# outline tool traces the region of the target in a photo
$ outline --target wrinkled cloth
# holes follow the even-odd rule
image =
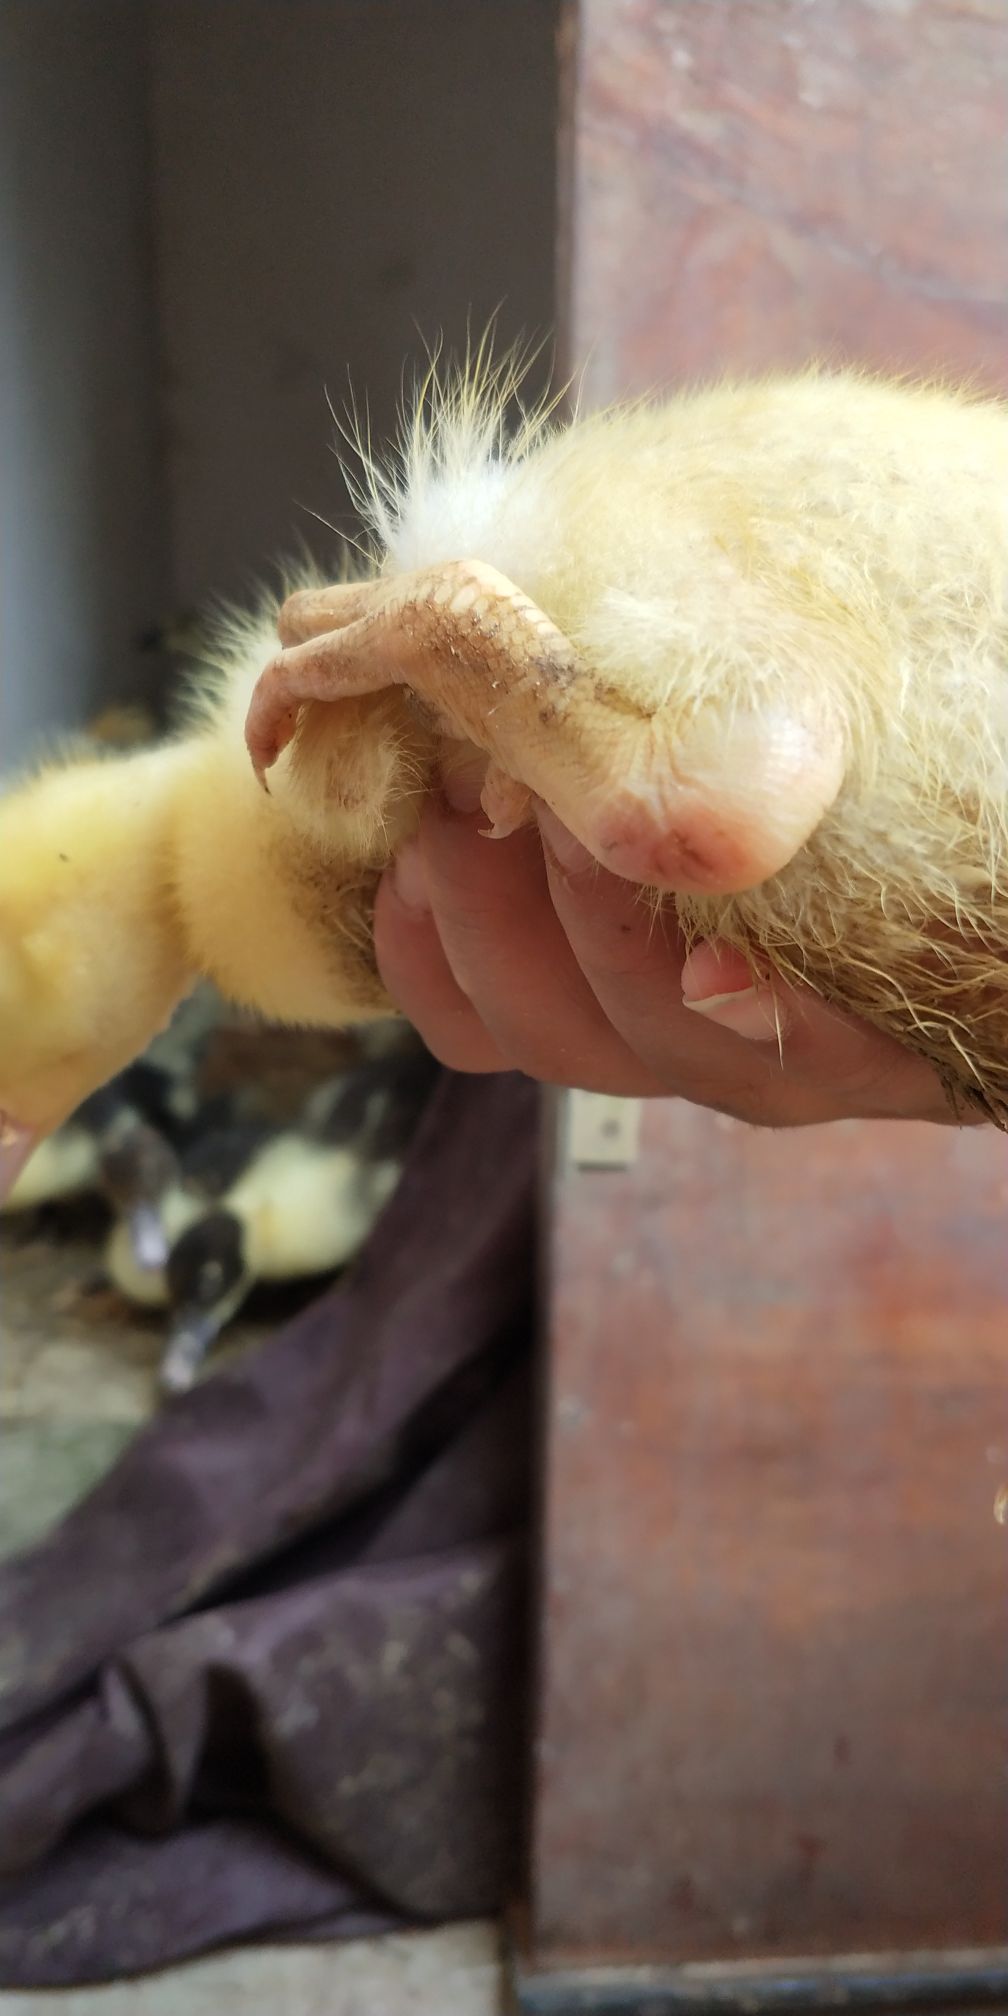
[[[325,1937],[482,1914],[503,1904],[516,1870],[524,1746],[527,1518],[537,1155],[536,1092],[524,1079],[444,1076],[424,1117],[399,1188],[354,1267],[337,1286],[268,1341],[171,1404],[133,1439],[111,1471],[41,1544],[0,1567],[0,1986],[69,1986],[142,1971],[242,1937]]]

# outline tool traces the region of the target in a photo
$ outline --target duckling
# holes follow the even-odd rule
[[[168,1304],[166,1270],[172,1247],[190,1225],[206,1214],[207,1204],[196,1189],[176,1181],[159,1197],[158,1212],[161,1256],[156,1266],[147,1264],[145,1255],[139,1251],[127,1220],[123,1216],[113,1221],[106,1238],[100,1274],[103,1284],[111,1287],[133,1305],[151,1310],[165,1309]]]
[[[157,1174],[155,1210],[157,1233],[146,1245],[139,1241],[128,1211],[121,1209],[105,1241],[104,1274],[125,1298],[149,1307],[165,1306],[168,1298],[164,1272],[173,1240],[216,1200],[224,1195],[277,1132],[266,1122],[228,1111],[230,1102],[222,1100],[222,1111],[202,1115],[204,1125],[194,1122],[172,1149],[170,1164],[164,1162]],[[34,1165],[34,1158],[28,1164],[29,1174]]]
[[[215,1199],[200,1194],[194,1183],[171,1193],[168,1209],[172,1239],[165,1267],[156,1275],[139,1273],[130,1244],[118,1227],[106,1250],[106,1271],[114,1286],[131,1299],[170,1311],[169,1340],[160,1371],[165,1391],[179,1391],[192,1383],[211,1344],[235,1316],[258,1281],[277,1282],[326,1276],[345,1266],[359,1250],[400,1177],[400,1160],[360,1156],[351,1148],[313,1141],[301,1132],[284,1129],[246,1156],[239,1174]]]
[[[383,1047],[346,1073],[318,1087],[306,1103],[301,1124],[306,1137],[332,1145],[352,1144],[356,1153],[377,1160],[405,1151],[443,1069],[419,1039],[407,1046]]]
[[[0,1213],[17,1214],[91,1195],[101,1198],[122,1222],[121,1236],[129,1242],[135,1264],[145,1273],[163,1267],[168,1249],[160,1215],[166,1194],[183,1181],[182,1152],[200,1158],[208,1132],[215,1136],[237,1123],[246,1099],[242,1091],[201,1098],[197,1083],[198,1056],[209,1027],[205,1011],[184,1019],[182,1031],[173,1026],[165,1038],[84,1102],[63,1126],[40,1143],[0,1207]]]
[[[801,981],[931,1059],[955,1101],[1008,1125],[1008,723],[1005,718],[1008,404],[953,388],[821,370],[701,388],[593,414],[536,407],[509,433],[516,368],[491,366],[484,347],[454,375],[430,379],[386,468],[364,461],[358,496],[372,546],[330,586],[306,575],[225,635],[186,719],[163,746],[101,761],[81,755],[51,765],[0,800],[0,1105],[7,1172],[86,1095],[139,1053],[201,975],[234,1002],[292,1026],[347,1027],[390,1015],[372,955],[371,913],[378,877],[408,834],[441,764],[480,750],[489,760],[483,799],[491,833],[506,835],[545,801],[599,861],[676,907],[686,933],[727,939],[761,972]]]
[[[349,1149],[318,1147],[313,1153],[303,1137],[284,1134],[263,1153],[216,1208],[186,1230],[170,1251],[165,1273],[172,1312],[169,1344],[162,1363],[162,1384],[169,1393],[190,1386],[211,1344],[237,1313],[257,1282],[285,1282],[327,1276],[345,1267],[358,1253],[402,1175],[398,1160],[366,1160]]]
[[[98,1172],[100,1189],[121,1224],[139,1270],[149,1274],[164,1266],[168,1252],[168,1237],[165,1221],[166,1200],[179,1182],[181,1174],[177,1149],[153,1126],[139,1117],[125,1114],[111,1126],[103,1143]],[[30,1176],[34,1163],[29,1162],[26,1173]]]
[[[175,1150],[154,1120],[170,1114],[170,1101],[156,1069],[137,1064],[85,1100],[61,1129],[40,1144],[0,1207],[7,1214],[27,1213],[46,1205],[97,1195],[122,1216],[125,1235],[131,1242],[141,1267],[161,1267],[168,1253],[159,1222],[159,1201],[179,1176]]]
[[[345,1266],[359,1250],[400,1179],[404,1156],[442,1068],[420,1042],[360,1065],[308,1102],[302,1122],[247,1156],[217,1208],[189,1225],[171,1249],[165,1271],[167,1297],[174,1312],[170,1340],[162,1364],[162,1386],[169,1392],[188,1388],[212,1343],[239,1310],[256,1281],[281,1281],[329,1274]]]

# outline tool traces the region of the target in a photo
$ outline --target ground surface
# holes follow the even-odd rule
[[[498,2016],[503,2008],[497,1934],[492,1926],[475,1924],[422,1935],[399,1936],[329,1946],[250,1949],[212,1958],[144,1980],[98,1989],[36,1994],[0,1993],[0,2016]]]
[[[156,1314],[130,1310],[114,1297],[92,1287],[100,1245],[94,1223],[85,1215],[37,1226],[10,1222],[0,1228],[0,1558],[34,1541],[100,1476],[136,1427],[149,1418],[158,1405],[157,1370],[164,1330]],[[235,1323],[215,1355],[215,1363],[266,1335],[279,1313],[275,1302],[259,1303],[252,1318]],[[298,1305],[295,1295],[285,1299],[283,1313]]]
[[[128,1311],[107,1295],[86,1291],[95,1267],[96,1228],[85,1218],[57,1228],[0,1227],[0,1556],[34,1542],[104,1472],[127,1439],[158,1405],[156,1371],[161,1342],[158,1318]],[[495,1928],[475,1924],[427,1934],[329,1945],[250,1948],[217,1956],[135,1982],[56,1993],[0,1993],[0,2016],[442,2016],[499,2016],[501,1981]],[[234,1326],[215,1360],[257,1342],[298,1300],[289,1296],[283,1304],[261,1302],[252,1318]]]

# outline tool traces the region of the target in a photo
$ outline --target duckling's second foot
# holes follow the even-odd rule
[[[173,1330],[159,1367],[159,1387],[166,1396],[174,1396],[189,1391],[195,1383],[217,1335],[215,1325],[188,1320]]]

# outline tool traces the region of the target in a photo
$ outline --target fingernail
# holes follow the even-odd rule
[[[541,836],[547,850],[561,867],[569,873],[578,873],[593,865],[593,856],[545,804],[535,801],[535,812]]]
[[[479,759],[471,758],[445,768],[442,774],[442,791],[448,806],[457,813],[471,815],[480,809],[487,768],[486,758]]]
[[[702,1000],[685,1000],[685,1006],[720,1026],[748,1040],[760,1042],[777,1041],[781,1022],[776,1014],[773,997],[751,987],[734,993],[710,996]]]
[[[405,908],[420,914],[430,911],[430,902],[426,872],[418,839],[410,838],[405,841],[394,861],[392,870],[393,884],[398,899]]]
[[[786,1024],[786,1016],[781,1003],[770,990],[755,987],[748,963],[731,948],[705,942],[694,947],[684,963],[681,982],[684,1006],[750,1041],[777,1041]]]

